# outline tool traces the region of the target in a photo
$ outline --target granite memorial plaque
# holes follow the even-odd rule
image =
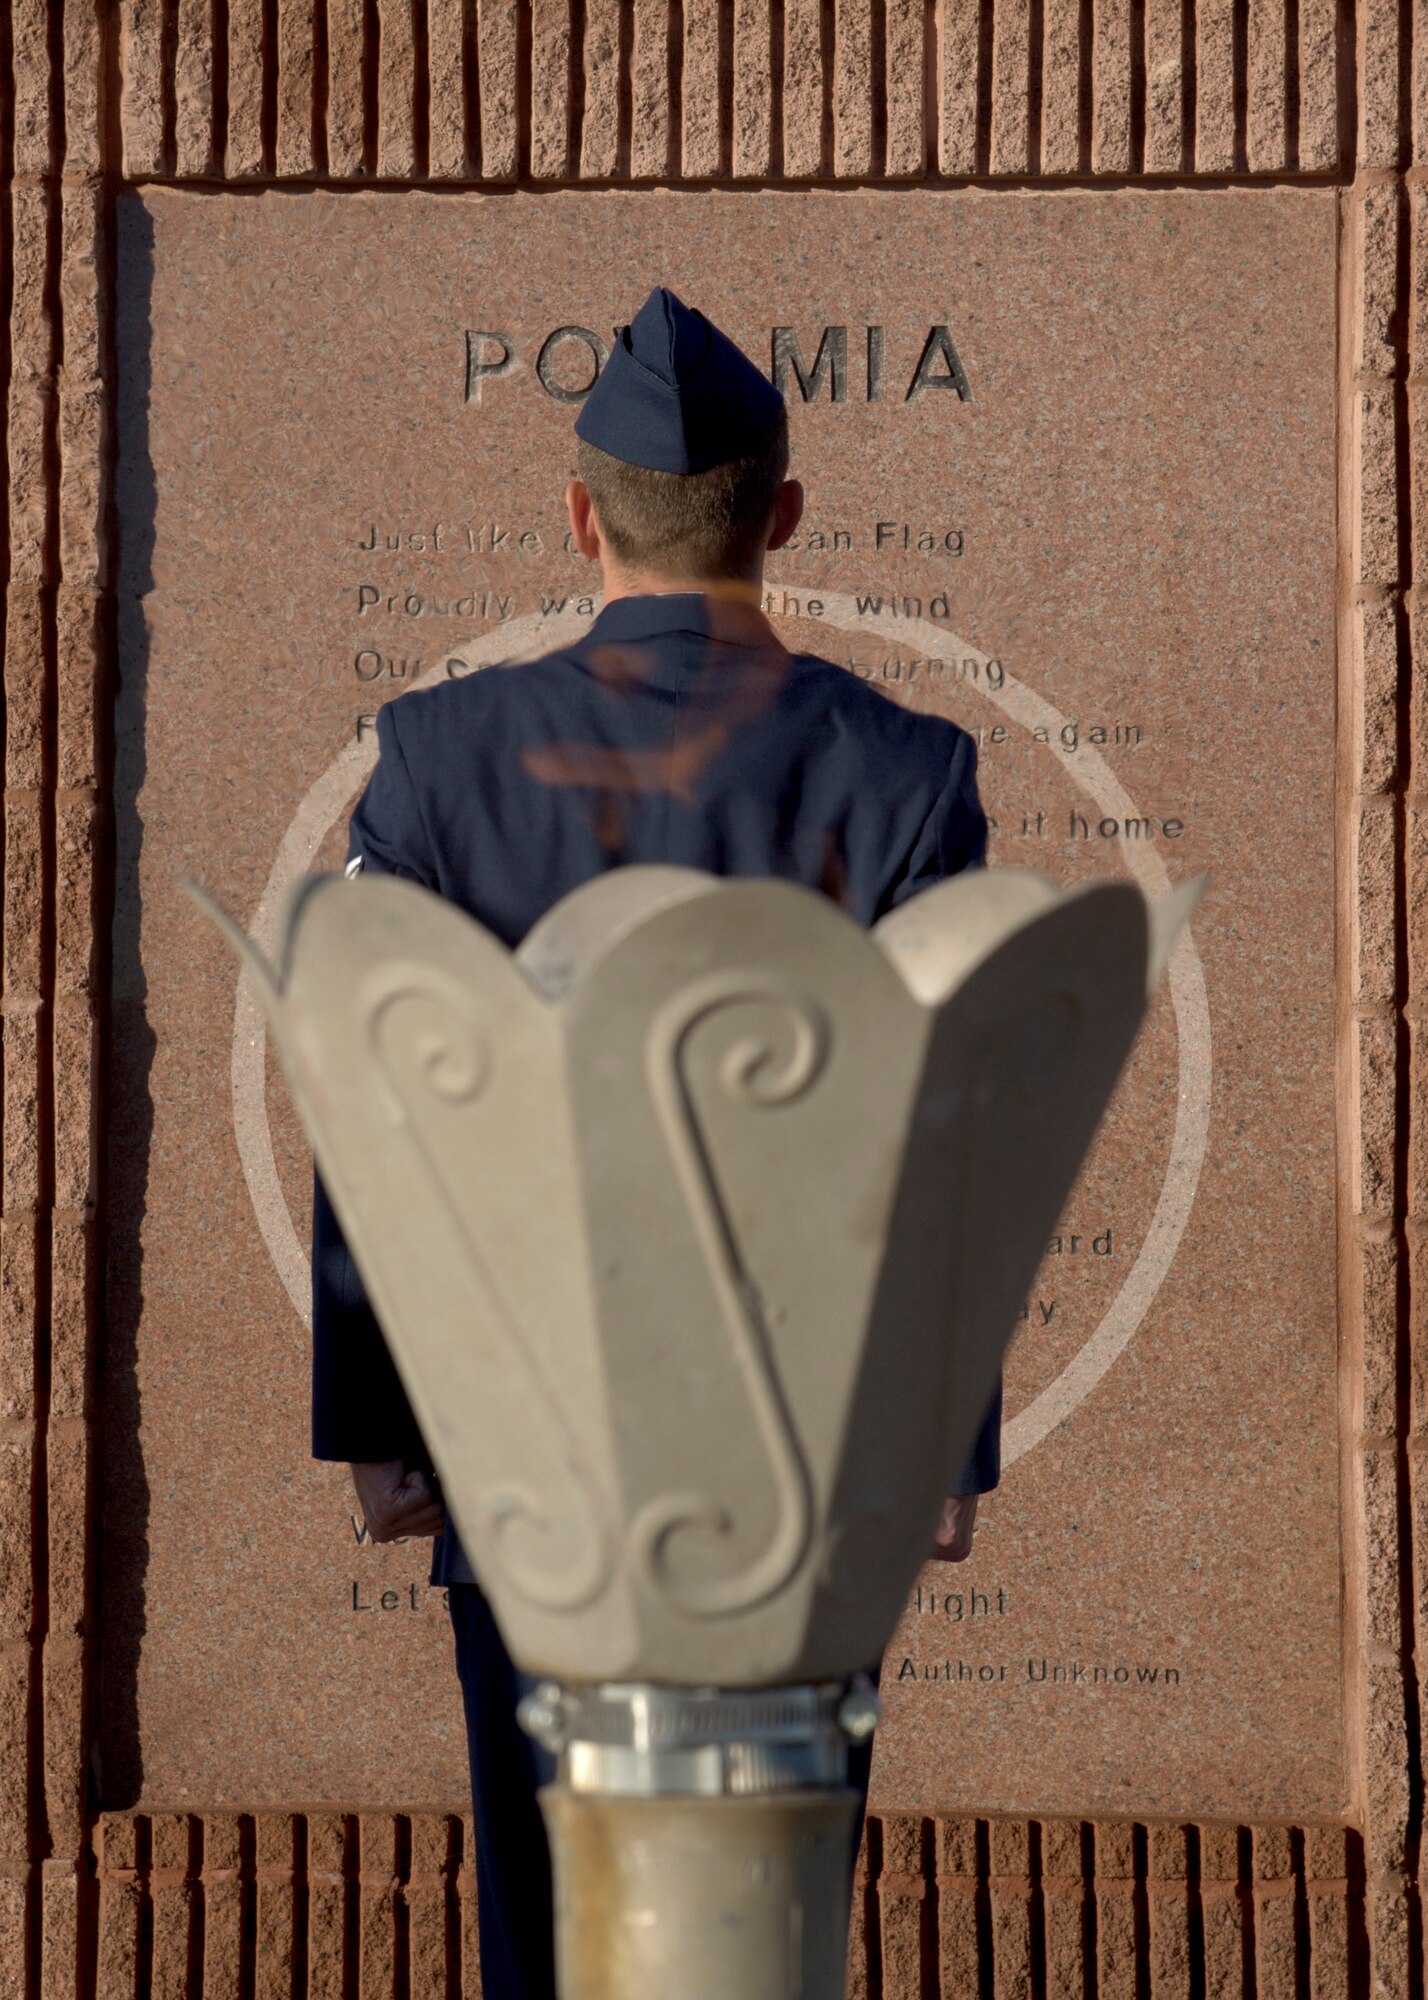
[[[309,867],[331,867],[373,754],[376,707],[413,685],[545,651],[589,623],[599,580],[564,542],[572,415],[622,319],[659,280],[706,308],[786,387],[809,512],[793,544],[771,560],[765,606],[784,638],[976,732],[996,862],[1071,878],[1129,869],[1152,893],[1205,868],[1215,877],[1026,1306],[1008,1377],[1005,1474],[966,1566],[928,1566],[888,1653],[876,1793],[886,1807],[1261,1817],[1332,1814],[1345,1806],[1332,1065],[1336,212],[1331,192],[672,194],[123,196],[119,237],[121,605],[102,1786],[111,1803],[451,1802],[465,1793],[465,1753],[449,1633],[422,1544],[371,1546],[342,1471],[307,1457],[306,1153],[252,1007],[177,882],[196,876],[269,942],[284,892]]]

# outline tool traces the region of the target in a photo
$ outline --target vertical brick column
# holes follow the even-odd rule
[[[155,2000],[185,2000],[190,1968],[201,1931],[200,1891],[192,1869],[194,1823],[186,1813],[155,1814],[150,1821],[150,1866],[148,1884],[152,1915],[150,1938],[151,1978]]]
[[[49,1367],[47,1319],[49,1172],[44,1130],[50,1020],[45,987],[45,922],[50,893],[52,731],[48,719],[57,577],[52,479],[58,338],[55,317],[58,136],[52,123],[46,18],[40,10],[12,22],[13,157],[7,164],[11,293],[6,421],[8,542],[5,639],[4,982],[0,1038],[4,1066],[3,1285],[0,1295],[0,1755],[0,1992],[22,1994],[34,1965],[38,1871],[46,1846],[44,1826],[32,1812],[40,1782],[35,1760],[42,1751],[41,1665],[47,1618],[43,1541],[44,1449]]]
[[[1029,117],[1031,98],[1029,65],[1030,59],[1030,13],[1014,8],[997,9],[992,52],[992,85],[990,153],[992,172],[1013,175],[1026,173],[1031,167]]]
[[[206,176],[215,166],[213,121],[214,101],[214,51],[206,0],[178,0],[174,69],[175,127],[175,169],[180,176]]]
[[[922,1854],[924,1820],[913,1815],[887,1815],[881,1820],[882,1862],[877,1878],[883,2000],[920,2000],[922,1989],[924,1903],[927,1891]]]
[[[1235,0],[1197,0],[1195,11],[1196,55],[1196,93],[1194,161],[1199,172],[1231,172],[1238,163],[1235,108]]]
[[[1299,89],[1298,122],[1298,165],[1303,172],[1324,172],[1340,165],[1341,139],[1339,128],[1338,24],[1335,0],[1299,0],[1297,57]]]
[[[474,55],[475,25],[462,0],[429,0],[427,21],[429,84],[428,167],[432,180],[462,180],[473,176],[477,162],[471,145],[474,73],[469,59]]]
[[[1185,13],[1178,0],[1147,0],[1145,15],[1145,62],[1146,86],[1144,164],[1146,171],[1179,172],[1186,162],[1187,150],[1184,117],[1186,80],[1184,59],[1186,35]]]
[[[226,71],[228,81],[226,150],[223,156],[226,175],[231,181],[262,178],[266,164],[263,128],[264,122],[265,72],[264,13],[262,0],[228,0]]]
[[[1234,1826],[1204,1825],[1199,1828],[1200,1884],[1199,1898],[1205,1990],[1215,2000],[1232,2000],[1244,1990],[1245,1893],[1240,1879],[1239,1832]]]
[[[620,0],[587,0],[582,56],[585,113],[580,144],[580,172],[583,178],[606,179],[615,175],[621,158],[620,71]]]
[[[539,181],[558,181],[567,178],[571,161],[571,147],[569,91],[572,23],[569,0],[530,0],[529,21],[531,56],[530,143],[530,172]]]
[[[630,81],[632,103],[631,116],[630,173],[632,180],[660,178],[669,171],[671,143],[671,112],[668,82],[670,21],[664,0],[633,0],[633,40]]]
[[[418,135],[415,66],[415,32],[413,0],[379,0],[378,153],[379,173],[385,178],[410,179],[419,173],[419,146],[424,146],[424,134]]]
[[[97,0],[12,9],[13,154],[5,163],[10,306],[6,431],[5,737],[3,1006],[4,1154],[0,1216],[0,1992],[71,1992],[94,1914],[89,1891],[87,1673],[89,1643],[96,1205],[98,710],[109,603],[107,534],[109,426],[103,59],[106,34],[136,74],[125,131],[137,162],[157,168],[162,154],[156,8],[101,9]]]
[[[1406,1069],[1402,862],[1403,804],[1398,695],[1407,649],[1412,552],[1405,535],[1402,441],[1407,411],[1403,330],[1406,225],[1402,177],[1400,16],[1385,0],[1371,0],[1358,13],[1358,174],[1346,204],[1344,448],[1346,542],[1341,579],[1341,709],[1351,726],[1342,732],[1338,818],[1340,828],[1342,1086],[1346,1094],[1343,1326],[1345,1427],[1354,1438],[1347,1543],[1359,1678],[1349,1736],[1367,1832],[1367,1918],[1374,1984],[1381,1993],[1408,1991],[1409,1886],[1406,1873],[1417,1838],[1408,1771],[1409,1742],[1417,1727],[1417,1688],[1408,1664],[1415,1638],[1404,1622],[1409,1509],[1401,1269],[1405,1199],[1400,1163]]]
[[[345,1985],[346,1828],[342,1814],[324,1812],[307,1815],[307,1946],[308,2000],[343,2000]]]
[[[1138,1969],[1134,1828],[1125,1822],[1098,1823],[1094,1834],[1095,1870],[1096,1990],[1099,2000],[1136,2000]]]
[[[1195,1971],[1190,1922],[1188,1831],[1184,1826],[1157,1824],[1147,1828],[1147,1897],[1149,1932],[1148,1951],[1152,2000],[1189,2000],[1194,1989]]]
[[[135,180],[162,173],[164,166],[163,55],[163,0],[122,0],[119,9],[120,42],[119,55],[124,81],[121,116],[124,173]],[[30,11],[39,19],[39,6]]]
[[[95,1845],[98,1868],[98,1914],[95,1960],[95,2000],[129,2000],[138,1990],[140,1946],[146,1917],[144,1885],[139,1866],[139,1821],[127,1815],[103,1815],[96,1828]]]
[[[732,90],[732,147],[731,174],[734,179],[763,177],[770,171],[773,148],[773,68],[771,59],[773,22],[770,0],[734,0],[734,52]]]
[[[1406,1254],[1408,1262],[1407,1463],[1412,1531],[1413,1601],[1419,1623],[1428,1594],[1428,36],[1423,33],[1414,37],[1408,182],[1409,218],[1408,310],[1398,336],[1407,335],[1408,564],[1409,568],[1407,675],[1394,678],[1393,728],[1382,747],[1371,734],[1356,754],[1388,787],[1397,777],[1404,799],[1403,846],[1407,1041]],[[1423,1767],[1422,1728],[1428,1686],[1419,1630],[1411,1634],[1415,1653],[1419,1772]],[[1374,705],[1366,703],[1366,722],[1374,715]],[[1422,1822],[1414,1829],[1421,1847]]]
[[[277,23],[277,73],[275,170],[280,177],[310,175],[314,168],[314,0],[280,0]]]
[[[1289,1829],[1281,1826],[1257,1827],[1253,1835],[1253,1884],[1255,1992],[1258,2000],[1297,2000],[1298,1970],[1296,1927],[1296,1889]]]
[[[871,36],[871,10],[856,0],[835,0],[834,70],[833,83],[834,173],[840,177],[864,177],[872,171]]]
[[[1127,0],[1093,0],[1091,147],[1091,171],[1098,173],[1125,173],[1133,170],[1131,100],[1132,70],[1131,11]]]
[[[456,1876],[460,1916],[461,2000],[481,2000],[482,1987],[480,1974],[477,1923],[477,1899],[473,1819],[468,1813],[461,1821],[461,1862]]]
[[[959,1817],[940,1819],[936,1825],[937,1950],[940,1989],[943,1994],[977,1993],[980,1952],[978,1932],[979,1874],[975,1820]]]
[[[481,175],[486,179],[512,180],[518,171],[521,150],[520,111],[517,100],[518,36],[516,0],[478,0],[478,53]],[[667,91],[660,97],[667,110]]]
[[[1046,2000],[1081,2000],[1088,1989],[1090,1974],[1086,1950],[1091,1910],[1083,1856],[1086,1834],[1080,1821],[1048,1820],[1041,1827],[1041,1881],[1044,1942]]]
[[[884,169],[888,177],[922,175],[927,169],[928,32],[931,26],[923,0],[887,0],[885,19],[884,86],[886,101],[886,143]]]
[[[1287,163],[1287,94],[1284,83],[1286,67],[1286,11],[1283,0],[1249,0],[1246,39],[1246,162],[1253,173],[1281,172]]]
[[[1033,1925],[1032,1830],[1028,1822],[1016,1819],[990,1821],[988,1885],[990,1894],[994,1983],[997,2000],[1033,2000]]]
[[[215,2000],[236,1988],[246,1924],[242,1861],[244,1828],[237,1815],[211,1814],[204,1818],[201,1877],[204,1984],[203,2000]],[[313,1986],[314,2000],[321,1989]]]
[[[823,133],[825,102],[828,84],[824,54],[820,0],[785,0],[783,22],[783,154],[785,174],[799,179],[825,172]]]
[[[328,46],[326,89],[327,103],[326,136],[329,171],[338,178],[356,178],[366,171],[364,64],[366,56],[365,15],[362,0],[329,0],[327,20]]]
[[[1327,2000],[1350,1991],[1349,1910],[1349,1850],[1355,1837],[1338,1828],[1310,1828],[1305,1836],[1305,1887],[1310,1947],[1310,2000]]]
[[[50,1375],[46,1451],[48,1629],[44,1653],[45,1792],[48,1838],[45,1950],[66,1951],[54,1921],[60,1867],[79,1868],[86,1848],[85,1805],[90,1766],[87,1737],[87,1665],[95,1634],[90,1547],[98,1412],[94,1380],[96,1352],[99,1048],[104,917],[99,848],[106,812],[99,751],[112,599],[108,530],[110,446],[106,198],[100,175],[99,23],[94,0],[71,0],[64,13],[69,72],[60,227],[59,284],[61,351],[58,404],[58,583],[55,638],[54,915],[52,1086],[53,1154],[50,1253]]]
[[[399,1881],[397,1871],[397,1820],[394,1814],[374,1812],[362,1814],[359,1824],[360,1863],[359,1902],[358,2000],[389,2000],[393,1990]]]
[[[724,167],[722,136],[725,79],[720,58],[721,21],[719,0],[686,0],[682,10],[681,87],[682,121],[681,145],[682,171],[686,177],[702,179],[722,177]]]
[[[292,1990],[296,1940],[296,1849],[300,1820],[292,1813],[263,1813],[256,1817],[254,1831],[256,1905],[254,1991],[256,2000],[287,2000]]]
[[[449,1960],[449,1945],[457,1915],[455,1872],[460,1852],[460,1822],[450,1815],[430,1813],[412,1816],[410,1862],[406,1890],[409,1931],[409,1983],[412,1994],[444,1994]]]

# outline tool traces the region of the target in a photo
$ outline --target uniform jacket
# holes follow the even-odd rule
[[[461,906],[512,948],[559,898],[615,865],[668,862],[727,876],[777,876],[830,894],[863,926],[937,880],[984,861],[988,826],[976,790],[974,741],[948,721],[907,711],[849,672],[817,657],[788,654],[758,611],[692,593],[619,599],[603,610],[582,642],[546,657],[413,692],[382,708],[377,719],[379,761],[351,820],[349,854],[367,870],[403,875]],[[314,1205],[313,1455],[323,1460],[431,1462],[321,1184]],[[985,1492],[999,1479],[999,1394],[968,1466],[949,1491]],[[432,1582],[473,1580],[451,1528],[436,1544]]]

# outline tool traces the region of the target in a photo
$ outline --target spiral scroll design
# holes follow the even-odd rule
[[[471,1103],[484,1091],[494,1065],[488,1039],[465,989],[422,968],[393,966],[368,983],[365,993],[368,1039],[386,1080],[403,1096],[401,1072],[414,1070],[431,1096],[451,1105]]]
[[[486,1545],[514,1591],[544,1611],[575,1612],[605,1591],[613,1571],[613,1547],[598,1486],[549,1381],[428,1142],[420,1118],[410,1115],[425,1095],[443,1110],[462,1111],[479,1101],[495,1070],[492,1046],[469,989],[425,964],[397,963],[380,967],[363,983],[362,1008],[370,1050],[391,1099],[395,1117],[404,1126],[425,1170],[427,1183],[485,1299],[488,1316],[527,1383],[530,1399],[545,1414],[547,1435],[575,1490],[562,1510],[554,1510],[526,1485],[493,1487],[478,1496],[477,1504]]]
[[[644,1506],[630,1527],[629,1544],[633,1568],[647,1588],[688,1615],[713,1619],[744,1613],[773,1596],[788,1583],[809,1550],[813,1521],[812,1481],[778,1374],[759,1289],[744,1265],[690,1085],[688,1062],[691,1039],[704,1024],[736,1007],[759,1003],[778,1007],[789,1036],[786,1050],[767,1036],[745,1035],[728,1048],[717,1068],[721,1089],[753,1110],[790,1105],[812,1087],[825,1067],[830,1039],[828,1018],[810,995],[772,973],[730,971],[700,980],[680,994],[656,1016],[645,1051],[647,1080],[718,1300],[735,1362],[768,1460],[778,1508],[773,1531],[760,1555],[732,1575],[695,1581],[674,1576],[670,1557],[673,1540],[699,1529],[713,1546],[730,1535],[735,1524],[729,1509],[711,1495],[690,1490],[668,1492]]]

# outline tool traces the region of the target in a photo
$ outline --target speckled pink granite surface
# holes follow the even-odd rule
[[[1013,681],[1095,748],[1173,878],[1208,867],[1216,888],[1197,925],[1214,1050],[1209,1155],[1175,1263],[1116,1364],[1008,1473],[965,1569],[929,1569],[889,1654],[877,1794],[885,1806],[1276,1817],[1333,1812],[1344,1802],[1332,1184],[1332,826],[1335,243],[1330,193],[1240,193],[369,196],[152,194],[121,203],[121,693],[102,1749],[105,1793],[117,1803],[443,1802],[464,1791],[464,1753],[448,1633],[421,1546],[361,1547],[344,1474],[306,1458],[306,1337],[258,1227],[234,1138],[232,969],[174,887],[190,873],[251,914],[305,799],[412,674],[472,659],[504,621],[538,636],[542,602],[595,587],[561,542],[572,407],[544,392],[535,361],[554,329],[579,324],[606,338],[655,280],[669,281],[765,359],[774,326],[790,326],[810,367],[824,327],[846,328],[845,398],[795,408],[795,452],[810,495],[804,544],[771,563],[772,606],[788,636],[980,730],[996,861],[1071,877],[1123,865],[1105,805],[1030,732]],[[1177,1109],[1177,1025],[1163,996],[1029,1308],[1009,1376],[1009,1416],[1032,1409],[1094,1336],[1142,1249],[1165,1184]],[[277,1173],[301,1233],[306,1165],[278,1085],[266,1094]],[[931,327],[946,326],[970,388],[907,395]],[[516,364],[467,401],[468,368],[500,357],[502,334]],[[574,337],[546,357],[556,386],[582,380]],[[836,623],[842,596],[881,597],[855,633]],[[340,773],[301,824],[343,808]]]

